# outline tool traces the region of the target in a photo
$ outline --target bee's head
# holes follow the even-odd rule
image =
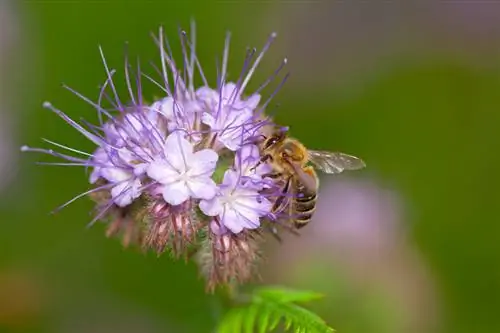
[[[283,141],[284,140],[286,136],[286,132],[288,128],[277,128],[273,133],[272,135],[268,137],[264,137],[263,148],[265,150],[272,148]]]

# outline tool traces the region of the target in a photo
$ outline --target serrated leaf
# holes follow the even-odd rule
[[[320,294],[308,291],[303,291],[291,290],[280,288],[259,288],[250,296],[248,304],[230,310],[223,319],[216,332],[221,333],[253,333],[256,327],[259,333],[272,332],[282,321],[286,331],[314,333],[330,333],[334,332],[318,315],[294,303],[297,302],[304,302],[319,298]]]
[[[246,313],[245,317],[243,318],[244,322],[243,325],[244,325],[243,329],[245,333],[254,333],[254,329],[257,319],[258,313],[259,315],[259,309],[258,307],[254,305],[250,305],[247,310]]]
[[[259,331],[257,332],[262,333],[266,333],[268,329],[268,327],[270,327],[269,321],[270,317],[270,315],[269,311],[263,311],[259,319],[260,319]]]
[[[319,299],[323,297],[322,294],[310,291],[305,291],[273,287],[263,287],[257,289],[254,293],[254,297],[258,297],[266,299],[271,299],[277,302],[289,303],[292,302],[307,302]]]

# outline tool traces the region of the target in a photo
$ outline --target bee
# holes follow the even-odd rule
[[[319,184],[319,180],[315,170],[316,169],[328,174],[338,174],[346,170],[358,170],[365,167],[365,163],[360,158],[339,152],[309,150],[299,141],[286,135],[285,130],[275,129],[269,136],[264,138],[260,144],[261,158],[255,167],[262,163],[267,163],[272,166],[273,171],[265,176],[272,178],[282,185],[281,192],[278,196],[271,211],[275,214],[285,213],[286,217],[291,220],[294,228],[299,229],[307,225],[310,221],[315,211]],[[273,233],[277,233],[274,228]]]

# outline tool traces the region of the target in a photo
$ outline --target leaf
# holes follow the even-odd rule
[[[301,332],[314,333],[330,333],[334,332],[318,315],[296,304],[298,302],[306,302],[323,297],[319,294],[314,292],[293,290],[284,288],[270,287],[263,287],[254,290],[247,303],[229,310],[219,325],[216,331],[218,333],[248,333],[257,332],[262,333],[271,332],[276,329],[281,322],[286,332],[303,333]]]
[[[279,288],[267,287],[263,287],[258,289],[254,292],[254,296],[263,298],[264,299],[271,299],[277,302],[285,303],[298,302],[307,302],[319,299],[323,297],[323,295],[315,292],[309,291],[303,291],[283,288],[277,289]]]

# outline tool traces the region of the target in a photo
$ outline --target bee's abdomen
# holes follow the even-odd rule
[[[316,204],[316,194],[311,194],[299,193],[299,195],[294,201],[294,216],[295,214],[294,224],[296,228],[301,228],[308,224],[312,217],[315,210]]]

